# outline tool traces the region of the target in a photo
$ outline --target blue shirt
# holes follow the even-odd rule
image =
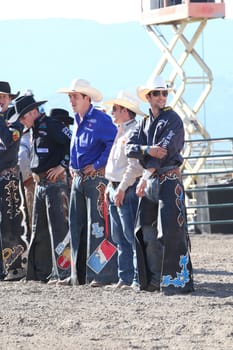
[[[111,117],[101,111],[96,109],[91,105],[89,109],[81,122],[78,114],[75,115],[75,121],[72,135],[71,146],[71,155],[70,164],[73,169],[82,169],[88,165],[93,164],[95,169],[97,170],[105,166],[114,140],[117,132],[117,128],[113,123]]]

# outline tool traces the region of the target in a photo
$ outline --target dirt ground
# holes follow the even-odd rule
[[[92,288],[86,285],[73,287],[65,286],[47,285],[34,282],[0,282],[0,349],[6,350],[17,349],[27,350],[36,349],[67,349],[71,350],[88,349],[145,349],[149,350],[158,349],[181,350],[185,349],[210,350],[233,349],[233,235],[209,234],[195,235],[191,234],[192,250],[191,254],[194,267],[195,292],[190,295],[167,296],[161,293],[138,292],[129,290],[119,290],[115,291],[104,288]]]

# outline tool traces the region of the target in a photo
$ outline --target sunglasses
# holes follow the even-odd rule
[[[121,111],[124,107],[117,105],[113,105],[112,110],[112,112],[116,112],[119,108]]]
[[[155,91],[151,91],[149,94],[155,97],[157,97],[161,95],[161,93],[163,97],[167,97],[168,95],[168,91],[166,90],[153,90]]]

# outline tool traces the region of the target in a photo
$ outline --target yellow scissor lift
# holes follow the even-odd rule
[[[210,152],[210,143],[205,141],[211,138],[206,129],[198,119],[197,116],[212,88],[212,72],[194,48],[209,19],[225,18],[225,6],[224,1],[160,0],[141,0],[141,24],[144,25],[149,35],[162,52],[162,56],[151,76],[163,75],[166,70],[170,69],[167,82],[172,88],[173,97],[170,104],[178,113],[182,118],[184,123],[187,140],[196,139],[200,141],[195,143],[187,142],[185,147],[184,154],[185,162],[182,170],[188,173],[196,174],[202,168],[207,156]],[[190,94],[194,95],[193,90],[197,85],[200,91],[196,97],[196,102],[191,106],[185,97],[188,87],[192,89]],[[196,175],[187,175],[184,179],[184,185],[186,190],[196,182]],[[161,33],[160,26],[166,26],[166,31],[170,27],[172,31],[172,36],[168,42],[164,34]],[[197,155],[195,161],[187,159],[191,153]],[[190,61],[190,66],[187,65],[187,61]],[[198,75],[194,70],[198,70]],[[190,29],[192,30],[190,37]]]

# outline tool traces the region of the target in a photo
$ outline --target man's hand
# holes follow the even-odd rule
[[[136,188],[136,193],[138,197],[142,197],[145,195],[145,191],[144,193],[147,184],[146,181],[147,180],[145,180],[142,178],[141,178]]]
[[[52,168],[47,171],[47,179],[53,182],[56,182],[57,178],[62,174],[64,173],[65,169],[61,165],[57,165],[59,166]]]
[[[125,196],[125,191],[118,189],[117,190],[114,197],[114,203],[117,207],[121,207],[119,206],[123,205],[124,198]]]
[[[85,166],[85,168],[83,169],[83,173],[88,176],[94,176],[96,172],[96,169],[95,169],[93,164],[92,164]]]

